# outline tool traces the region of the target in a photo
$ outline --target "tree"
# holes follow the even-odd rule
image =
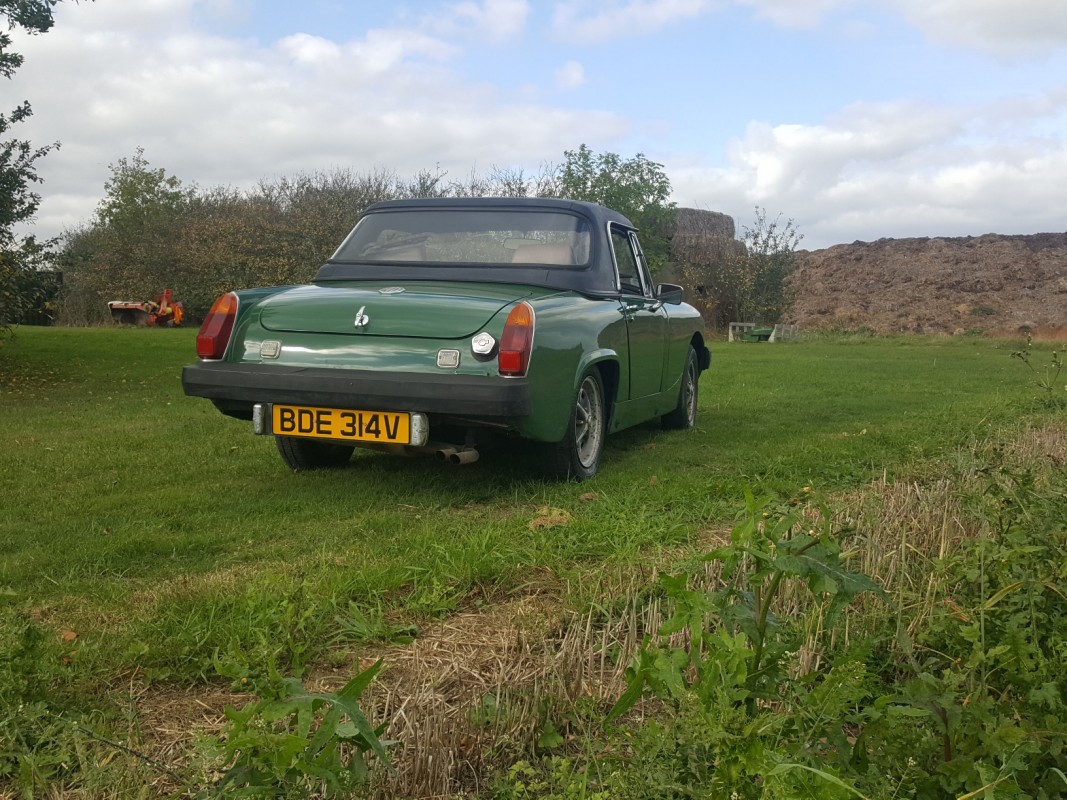
[[[15,234],[16,225],[33,220],[41,198],[30,186],[41,181],[35,170],[35,162],[59,144],[35,148],[26,140],[0,138],[0,329],[8,323],[21,321],[37,298],[35,277],[26,273],[38,271],[48,263],[47,249],[52,242],[40,243],[32,236],[21,238]],[[12,41],[8,31],[16,26],[32,34],[46,32],[53,25],[52,8],[58,0],[0,0],[0,15],[7,20],[7,30],[0,30],[0,76],[10,78],[23,62],[22,55],[9,51]],[[9,113],[0,113],[0,137],[4,136],[11,127],[31,116],[32,112],[29,102],[23,102]]]
[[[63,317],[66,323],[88,323],[106,319],[105,301],[119,297],[151,298],[167,287],[176,288],[183,269],[183,256],[180,246],[185,217],[195,199],[195,189],[185,189],[178,178],[150,165],[139,146],[132,158],[123,158],[110,165],[111,176],[105,183],[105,195],[98,205],[94,221],[80,230],[68,232],[59,259],[64,271]]]
[[[583,143],[577,150],[564,151],[565,160],[560,171],[557,188],[559,196],[597,203],[622,213],[641,229],[643,248],[653,269],[663,265],[669,258],[671,233],[674,220],[675,204],[669,201],[672,186],[661,164],[651,161],[640,153],[629,159],[623,159],[618,154],[608,152],[596,154]]]
[[[18,27],[31,34],[43,33],[49,30],[53,24],[52,8],[59,0],[0,0],[0,14],[7,19],[7,30]],[[7,31],[0,30],[0,76],[10,78],[23,62],[23,57],[19,54],[8,51],[13,41]]]
[[[148,231],[163,218],[180,212],[187,204],[193,193],[182,189],[181,181],[175,176],[167,176],[163,168],[152,169],[144,156],[144,149],[138,146],[132,159],[121,158],[114,164],[109,165],[112,175],[105,183],[105,198],[98,204],[97,217],[100,224],[124,235],[139,235]]]
[[[724,328],[731,322],[757,322],[769,324],[778,322],[791,302],[785,280],[794,269],[796,249],[803,237],[792,218],[783,222],[781,214],[769,221],[766,209],[756,207],[753,226],[744,226],[740,243],[732,238],[732,223],[729,237],[725,236],[716,215],[697,215],[673,240],[673,253],[686,279],[700,294],[717,327]]]
[[[769,220],[765,209],[757,207],[755,221],[752,227],[743,227],[742,240],[746,247],[746,252],[738,265],[740,272],[745,275],[744,290],[740,295],[740,321],[758,321],[773,323],[781,321],[782,315],[791,303],[785,281],[795,268],[795,252],[803,236],[798,231],[794,219],[787,219],[783,223],[781,213],[774,220]]]

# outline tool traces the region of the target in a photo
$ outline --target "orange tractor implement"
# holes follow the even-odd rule
[[[171,289],[165,289],[161,294],[149,301],[109,301],[107,304],[113,318],[118,324],[171,327],[180,325],[184,316],[182,303],[173,300],[173,293]]]

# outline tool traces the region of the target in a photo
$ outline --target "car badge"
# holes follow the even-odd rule
[[[354,322],[354,327],[361,328],[367,326],[369,323],[369,316],[364,313],[366,306],[361,306],[356,315]]]
[[[437,366],[440,368],[449,369],[458,367],[460,362],[460,351],[452,349],[440,349],[437,355]]]
[[[379,290],[379,293],[385,295],[390,295],[397,294],[405,292],[405,288],[397,286],[393,286],[389,287],[386,287]]]

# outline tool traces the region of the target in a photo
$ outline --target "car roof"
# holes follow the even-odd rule
[[[592,238],[590,264],[580,267],[563,269],[534,265],[498,265],[470,264],[450,266],[430,266],[398,263],[392,264],[340,262],[329,261],[321,267],[315,277],[314,282],[364,280],[395,280],[474,281],[529,285],[578,292],[591,295],[617,294],[614,263],[608,237],[608,225],[612,224],[636,231],[632,222],[620,213],[595,203],[561,198],[458,198],[450,197],[396,200],[377,203],[367,208],[361,218],[372,214],[408,210],[489,210],[504,210],[555,211],[576,214],[587,219],[594,234]]]
[[[560,198],[524,197],[520,198],[500,197],[449,197],[447,198],[427,198],[384,201],[371,205],[366,209],[365,214],[388,210],[425,208],[432,209],[519,209],[567,211],[589,217],[596,223],[604,223],[613,222],[635,230],[634,224],[622,214],[606,207],[592,202]]]

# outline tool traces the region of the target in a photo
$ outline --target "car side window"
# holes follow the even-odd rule
[[[620,291],[629,294],[643,294],[639,264],[629,232],[613,226],[611,230],[611,237],[617,270]]]

